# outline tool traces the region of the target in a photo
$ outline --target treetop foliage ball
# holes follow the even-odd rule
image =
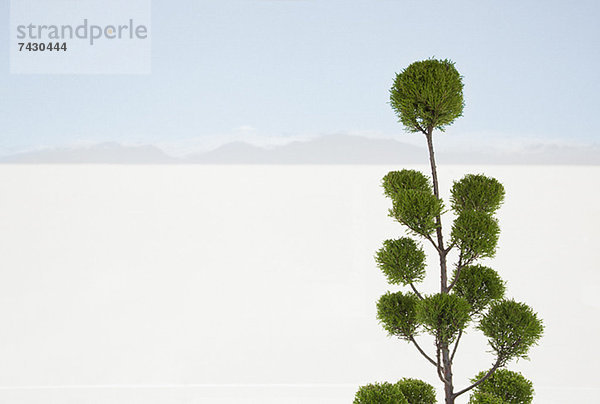
[[[481,211],[465,210],[456,218],[453,224],[451,235],[452,242],[458,246],[463,259],[463,263],[477,258],[490,257],[494,257],[499,236],[500,229],[497,220],[489,214]]]
[[[504,200],[505,192],[503,185],[495,179],[481,175],[468,174],[459,181],[454,182],[451,192],[451,207],[458,213],[468,209],[482,211],[488,213],[493,213],[500,207]]]
[[[399,239],[384,241],[383,247],[377,253],[375,258],[379,267],[386,276],[390,284],[398,284],[407,285],[414,282],[423,281],[425,274],[425,262],[426,256],[424,251],[418,246],[416,242],[409,238],[404,237]]]
[[[379,299],[377,306],[377,317],[384,328],[390,336],[396,336],[402,339],[408,340],[416,334],[419,325],[417,321],[416,312],[416,308],[419,298],[411,293],[393,292],[388,292]]]
[[[491,394],[482,392],[476,392],[470,396],[469,404],[506,404],[502,399]]]
[[[417,321],[422,324],[428,332],[444,343],[450,343],[455,339],[459,331],[464,329],[469,321],[471,308],[467,301],[463,298],[453,294],[439,293],[418,301],[417,310]]]
[[[434,404],[437,402],[435,390],[433,386],[421,380],[408,378],[404,378],[397,383],[397,384],[405,397],[410,404]]]
[[[505,364],[509,360],[515,358],[527,358],[527,354],[531,346],[535,345],[542,336],[544,329],[542,321],[538,318],[536,313],[527,305],[513,300],[502,300],[491,303],[489,310],[482,317],[478,327],[488,338],[491,347],[497,354],[501,364]]]
[[[410,190],[415,190],[432,193],[432,190],[429,178],[420,172],[415,170],[404,169],[400,171],[392,171],[385,175],[382,180],[382,185],[385,195],[393,199],[395,199],[397,195],[403,191]]]
[[[498,369],[486,380],[476,387],[476,391],[480,393],[492,395],[500,399],[500,403],[511,404],[529,404],[533,401],[534,391],[532,382],[519,373],[505,369]],[[486,372],[482,371],[471,380],[474,382],[482,378]]]
[[[377,383],[361,386],[357,392],[354,399],[353,404],[410,404],[404,396],[400,388],[397,384],[393,384],[386,382],[382,383]]]
[[[460,271],[458,278],[454,286],[453,290],[455,294],[466,299],[471,306],[472,310],[472,314],[480,314],[492,301],[500,299],[504,296],[505,290],[505,284],[496,271],[488,267],[480,265],[464,266]],[[454,274],[454,278],[456,278],[457,272],[455,269]]]
[[[461,116],[464,106],[462,78],[456,69],[453,62],[449,60],[428,59],[428,60],[414,62],[397,75],[390,91],[390,104],[407,131],[412,132],[419,132],[436,129],[443,130]]]

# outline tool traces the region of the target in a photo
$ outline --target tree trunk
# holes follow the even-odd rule
[[[454,404],[455,398],[453,388],[452,362],[450,356],[450,351],[448,343],[443,343],[441,347],[443,372],[445,382],[445,404]],[[437,230],[436,228],[437,243],[440,265],[440,293],[448,293],[447,263],[446,258],[447,253],[444,248],[441,217],[439,214],[436,218]],[[432,136],[433,128],[429,128],[426,133],[432,176],[434,195],[438,198],[440,197],[436,163],[433,145],[433,140]]]
[[[441,293],[447,293],[447,287],[448,283],[446,261],[446,254],[444,247],[442,228],[441,218],[438,214],[436,217],[436,223],[437,227],[436,232],[438,243],[441,273]],[[433,145],[432,132],[431,128],[426,134],[427,141],[432,174],[433,187],[434,191],[434,195],[438,198],[440,197],[436,163]]]
[[[454,399],[453,383],[452,366],[450,358],[449,349],[448,345],[444,344],[442,347],[442,355],[443,367],[444,379],[446,380],[445,387],[445,404],[454,404],[455,397]]]

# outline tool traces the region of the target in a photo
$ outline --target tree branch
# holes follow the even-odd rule
[[[424,130],[415,118],[415,125],[417,129],[421,132],[426,135],[428,134],[427,131]]]
[[[417,295],[419,299],[423,300],[423,297],[416,288],[413,283],[410,283],[410,285],[415,294]]]
[[[447,384],[447,382],[444,377],[443,374],[440,359],[440,348],[439,343],[436,343],[436,356],[437,364],[436,362],[437,372],[439,377],[441,381],[445,384]]]
[[[435,248],[438,252],[439,253],[443,252],[440,249],[440,248],[431,237],[430,235],[425,235],[424,237],[431,242],[431,243]]]
[[[410,340],[416,347],[421,354],[432,364],[437,367],[437,366],[436,362],[427,355],[412,336],[411,335]]]
[[[433,240],[430,235],[421,233],[408,224],[402,220],[395,216],[391,215],[393,217],[401,224],[405,226],[410,230],[416,234],[430,241],[438,252],[440,251],[439,247],[437,245]]]
[[[461,257],[460,255],[458,265],[457,263],[456,275],[451,283],[447,288],[448,292],[450,292],[454,286],[457,281],[461,271],[463,268],[469,265],[476,259],[477,259],[477,256],[474,256],[469,259],[464,263],[462,263],[462,255]]]
[[[462,269],[465,265],[462,264],[462,253],[459,257],[459,260],[457,264],[456,274],[454,277],[454,278],[448,288],[448,292],[449,290],[450,292],[456,283],[459,277],[461,269]]]
[[[450,358],[450,362],[453,362],[454,357],[456,353],[459,343],[463,333],[463,332],[462,328],[459,332],[458,336],[456,341]]]
[[[501,360],[499,357],[497,360],[490,370],[480,379],[476,382],[474,383],[470,386],[458,392],[453,394],[453,398],[455,398],[461,395],[477,386],[482,383],[489,378],[498,367],[500,367]]]

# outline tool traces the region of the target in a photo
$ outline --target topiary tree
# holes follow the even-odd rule
[[[440,195],[433,143],[434,130],[442,131],[462,115],[464,103],[462,78],[451,61],[430,59],[413,63],[397,75],[390,92],[391,105],[407,132],[424,134],[427,143],[432,179],[415,170],[390,171],[382,180],[385,195],[393,201],[389,214],[407,229],[409,234],[431,244],[439,257],[440,281],[439,293],[423,295],[416,287],[426,276],[425,253],[417,240],[407,237],[385,241],[374,258],[390,284],[410,287],[410,292],[389,292],[383,295],[377,304],[377,317],[388,334],[413,344],[424,358],[431,363],[444,387],[446,404],[454,404],[457,397],[473,389],[478,389],[471,398],[471,402],[484,403],[514,402],[506,399],[518,393],[520,384],[501,382],[506,394],[499,396],[493,388],[504,375],[493,378],[496,371],[513,359],[526,358],[530,348],[537,343],[543,332],[543,324],[534,311],[525,304],[504,298],[505,284],[495,270],[476,262],[495,255],[500,230],[495,213],[502,204],[505,196],[504,186],[495,179],[479,174],[466,176],[453,184],[451,191],[450,206],[456,217],[451,228],[448,243],[442,224],[442,216],[446,211]],[[481,373],[466,387],[455,390],[452,368],[461,338],[466,328],[473,323],[488,339],[495,358],[489,369]],[[433,336],[433,353],[427,353],[416,338],[422,331]],[[449,278],[448,261],[450,252],[457,258]]]

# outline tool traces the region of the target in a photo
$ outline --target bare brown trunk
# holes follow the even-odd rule
[[[447,344],[442,345],[442,357],[444,377],[446,381],[445,388],[445,404],[454,404],[455,396],[454,398],[453,383],[452,364],[450,358],[449,348]]]
[[[448,285],[446,261],[446,254],[444,247],[442,228],[441,218],[438,214],[436,218],[436,223],[437,227],[436,232],[440,257],[441,277],[441,293],[447,293],[448,289],[447,285]],[[431,128],[426,134],[429,153],[432,176],[434,195],[438,198],[440,197],[435,156],[433,145],[432,132]]]
[[[450,355],[450,350],[448,344],[444,343],[441,347],[443,373],[445,381],[445,404],[454,404],[455,398],[453,388],[453,384],[452,363]],[[447,252],[445,251],[443,238],[441,218],[439,214],[436,218],[436,226],[437,243],[440,265],[440,293],[448,293],[448,288],[447,265],[446,258]],[[434,194],[438,199],[440,196],[439,187],[432,134],[434,128],[429,128],[425,134],[427,139],[432,175]]]

